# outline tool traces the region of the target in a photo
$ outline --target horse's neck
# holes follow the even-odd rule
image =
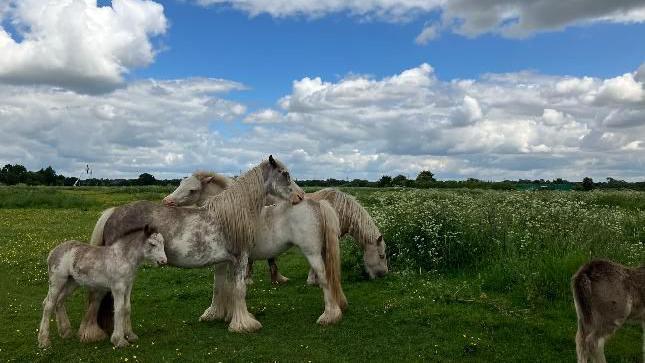
[[[203,188],[199,199],[197,203],[195,204],[198,206],[204,205],[206,203],[207,199],[211,197],[219,194],[225,190],[224,188],[223,188],[218,185],[211,183],[207,183],[205,187]]]
[[[128,265],[136,269],[137,266],[142,262],[144,258],[143,253],[143,249],[140,241],[136,239],[132,240],[126,239],[120,239],[115,243],[107,247],[110,251],[110,252],[126,261]]]

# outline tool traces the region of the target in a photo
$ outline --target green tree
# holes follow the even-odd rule
[[[428,183],[433,182],[435,181],[434,174],[428,170],[424,170],[419,173],[416,178],[416,181],[422,183]]]
[[[392,178],[391,176],[383,175],[378,182],[378,185],[381,187],[388,187],[392,185]]]
[[[594,187],[594,183],[591,177],[584,177],[582,183],[582,189],[588,191],[593,189]]]
[[[7,185],[13,185],[25,182],[28,176],[28,172],[26,168],[22,165],[17,164],[13,165],[7,164],[0,170],[0,182],[1,182]]]
[[[392,185],[400,186],[404,186],[406,185],[407,177],[403,175],[400,174],[398,175],[392,179]]]
[[[156,180],[154,176],[148,173],[144,173],[138,176],[137,183],[139,185],[154,185],[156,182]]]

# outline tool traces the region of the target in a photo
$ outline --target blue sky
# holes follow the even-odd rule
[[[429,17],[424,17],[405,23],[360,20],[344,12],[314,19],[301,16],[277,19],[265,14],[252,17],[239,11],[217,7],[206,8],[180,1],[160,1],[170,22],[169,32],[159,40],[166,50],[161,52],[149,68],[135,70],[133,78],[149,77],[163,79],[202,76],[231,79],[241,82],[252,89],[248,92],[241,92],[231,96],[259,107],[270,107],[280,97],[290,92],[291,81],[310,76],[319,76],[326,80],[334,81],[353,73],[371,75],[378,78],[394,74],[425,62],[432,65],[440,79],[475,78],[484,73],[500,73],[530,70],[546,74],[559,75],[610,77],[633,71],[645,60],[645,47],[634,44],[635,39],[645,39],[645,24],[598,24],[591,26],[572,26],[563,31],[536,34],[524,39],[508,39],[493,35],[484,35],[472,38],[451,34],[447,34],[426,45],[418,45],[413,41]]]
[[[442,179],[475,177],[485,179],[614,177],[635,180],[645,179],[645,5],[640,1],[607,2],[600,0],[581,2],[492,0],[488,2],[392,0],[359,1],[262,0],[54,0],[6,0],[0,4],[0,84],[0,163],[22,163],[33,170],[50,164],[63,173],[72,174],[89,162],[101,177],[131,177],[145,171],[161,177],[183,176],[195,169],[209,169],[233,175],[273,153],[285,161],[301,179],[333,177],[377,179],[383,174],[415,176],[420,170],[430,169]]]

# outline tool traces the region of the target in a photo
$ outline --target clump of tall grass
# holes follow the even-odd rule
[[[569,279],[581,263],[593,257],[610,258],[633,266],[645,261],[645,212],[629,201],[636,197],[643,199],[642,195],[633,196],[633,192],[512,192],[447,190],[400,190],[371,193],[365,197],[365,204],[386,237],[390,262],[393,269],[414,271],[465,272],[477,273],[484,289],[512,292],[529,301],[548,300],[569,296]]]

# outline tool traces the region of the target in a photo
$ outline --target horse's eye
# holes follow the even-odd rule
[[[385,254],[379,254],[380,259],[385,259],[386,255],[385,257]]]

